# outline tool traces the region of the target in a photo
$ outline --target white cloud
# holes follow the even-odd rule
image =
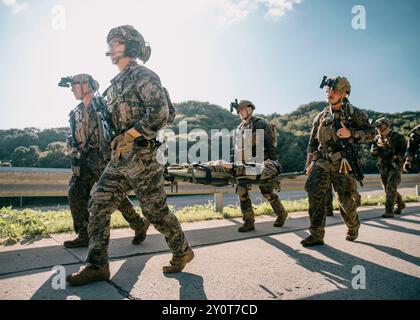
[[[292,11],[296,5],[300,4],[304,0],[218,0],[218,4],[222,12],[221,17],[221,21],[222,25],[228,26],[245,19],[254,11],[256,11],[260,6],[267,10],[266,17],[271,18],[278,18],[284,16],[288,11]]]
[[[3,4],[8,7],[10,7],[13,11],[14,14],[17,14],[23,11],[27,8],[27,3],[19,3],[15,0],[2,0]]]
[[[220,7],[221,12],[220,21],[222,25],[227,26],[231,25],[234,23],[247,18],[249,14],[257,8],[255,1],[249,0],[218,0],[218,4]]]
[[[267,7],[268,11],[267,10],[267,15],[268,17],[277,18],[283,16],[289,11],[293,10],[294,6],[299,4],[303,1],[301,0],[257,0],[257,2],[262,4]]]

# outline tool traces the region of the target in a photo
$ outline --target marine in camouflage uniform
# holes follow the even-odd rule
[[[404,170],[405,172],[409,172],[412,166],[412,163],[415,157],[419,150],[420,142],[420,125],[417,125],[409,134],[409,138],[407,144],[407,148],[405,156],[406,156],[406,160],[404,166]]]
[[[80,74],[72,77],[72,90],[77,99],[83,100],[70,114],[71,126],[73,133],[68,139],[72,146],[78,147],[76,152],[80,155],[79,166],[72,166],[73,173],[69,185],[68,195],[70,210],[72,215],[75,232],[79,235],[76,239],[64,242],[64,246],[68,248],[87,247],[89,242],[87,228],[89,221],[88,201],[89,201],[91,189],[99,178],[108,160],[100,149],[98,117],[92,103],[93,99],[99,99],[92,94],[99,89],[99,84],[90,75],[84,74]],[[133,240],[133,244],[139,244],[145,239],[148,223],[145,218],[139,216],[128,197],[124,197],[121,202],[117,207],[136,234]]]
[[[327,194],[332,185],[337,193],[341,215],[348,228],[347,240],[352,241],[357,238],[360,225],[356,210],[357,206],[357,186],[355,178],[347,170],[343,170],[343,166],[347,161],[340,152],[339,139],[347,139],[349,144],[368,142],[372,140],[374,132],[368,121],[367,115],[348,103],[347,97],[351,91],[351,85],[345,77],[338,77],[333,79],[327,87],[327,96],[329,104],[314,120],[308,147],[307,170],[308,178],[305,185],[305,189],[309,195],[310,236],[300,243],[304,246],[323,245],[325,232]]]
[[[377,164],[381,177],[382,184],[386,194],[385,211],[383,217],[387,218],[394,217],[394,214],[400,214],[405,207],[405,204],[397,189],[401,181],[401,175],[403,170],[404,156],[406,149],[406,142],[404,136],[391,129],[391,122],[385,118],[380,118],[374,123],[378,133],[375,138],[371,148],[371,153],[373,157],[378,158]],[[397,204],[397,209],[394,210],[395,204]]]
[[[117,136],[112,142],[113,158],[106,168],[98,183],[89,205],[91,216],[88,228],[90,241],[86,267],[79,272],[68,276],[67,280],[71,285],[80,286],[91,282],[108,280],[110,276],[108,260],[108,247],[110,235],[110,217],[116,206],[129,190],[133,190],[139,199],[142,212],[147,219],[163,235],[173,255],[169,265],[163,267],[163,272],[180,272],[193,259],[194,254],[189,245],[179,222],[167,206],[163,175],[165,167],[156,160],[157,150],[156,140],[158,131],[165,126],[169,116],[167,98],[158,76],[152,71],[136,62],[136,57],[146,62],[150,56],[150,49],[139,32],[130,26],[121,26],[111,30],[107,39],[110,50],[109,54],[114,64],[118,65],[120,72],[111,82],[111,86],[108,92],[108,107],[111,112]]]
[[[333,213],[334,208],[333,203],[333,188],[331,187],[330,191],[327,192],[326,207],[327,216],[334,216],[334,211]],[[357,207],[361,207],[361,195],[357,191],[356,189],[356,194],[355,192],[354,197],[356,201]],[[363,153],[361,148],[358,148],[359,153],[358,151],[359,166],[361,167],[363,164]],[[341,210],[340,206],[339,209]]]
[[[256,156],[257,145],[257,130],[263,130],[264,136],[264,160],[266,166],[275,166],[271,169],[280,173],[281,169],[281,165],[278,161],[278,156],[276,147],[277,143],[277,133],[273,126],[269,124],[263,119],[252,115],[256,107],[249,101],[241,101],[236,107],[237,112],[243,120],[241,124],[237,127],[236,133],[235,156],[235,162],[247,162],[252,160],[246,158],[247,156],[245,149],[248,145],[246,141],[247,137],[247,132],[252,132],[252,135],[248,137],[253,140],[250,145],[252,148],[252,155],[249,151],[250,156]],[[238,230],[240,232],[247,232],[255,229],[255,215],[249,193],[251,186],[245,185],[238,185],[236,190],[239,200],[244,223]],[[269,184],[260,184],[259,189],[264,198],[269,201],[272,208],[277,217],[274,226],[279,227],[283,226],[288,215],[278,196],[273,190],[280,191],[280,181],[277,181],[276,186]]]

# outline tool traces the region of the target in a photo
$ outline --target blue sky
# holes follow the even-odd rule
[[[152,46],[152,58],[146,65],[156,71],[176,102],[191,100],[209,101],[227,108],[233,98],[253,100],[260,113],[289,113],[299,105],[316,100],[324,100],[324,93],[318,87],[322,75],[346,75],[353,84],[352,103],[363,108],[391,112],[420,109],[420,1],[416,0],[209,0],[70,0],[0,0],[0,38],[3,44],[0,56],[2,75],[0,79],[0,129],[29,127],[33,126],[42,128],[67,126],[69,111],[77,104],[70,91],[56,87],[60,77],[80,73],[91,73],[101,84],[101,89],[105,89],[118,71],[104,54],[107,49],[105,38],[110,28],[123,24],[133,24]],[[352,25],[354,5],[363,5],[366,10],[366,30],[353,30]],[[65,24],[63,29],[54,27],[58,17],[56,8],[65,9]]]

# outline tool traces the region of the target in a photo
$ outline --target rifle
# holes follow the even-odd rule
[[[364,175],[362,170],[360,167],[358,159],[358,153],[352,143],[349,143],[349,138],[345,139],[339,139],[338,146],[339,146],[339,150],[343,158],[340,169],[340,174],[343,170],[346,173],[351,173],[354,177],[360,184],[363,188],[363,183]],[[343,107],[347,118],[351,126],[351,117],[348,117],[350,114],[349,108],[350,102],[346,97],[343,101]],[[334,126],[337,131],[342,127],[338,120],[334,119]]]
[[[73,174],[78,177],[80,176],[80,164],[81,154],[78,148],[78,144],[77,142],[75,130],[76,130],[76,121],[74,112],[71,112],[70,117],[71,140],[71,163]]]
[[[106,94],[107,90],[101,95],[96,94],[92,100],[92,105],[96,113],[98,122],[99,139],[100,149],[101,154],[103,155],[105,159],[110,159],[111,155],[111,148],[110,150],[111,143],[115,136],[115,131],[112,120],[112,115],[108,110],[104,98]]]

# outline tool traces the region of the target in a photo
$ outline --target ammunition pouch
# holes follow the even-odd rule
[[[341,153],[339,152],[334,152],[336,153],[331,153],[327,154],[328,158],[328,160],[329,160],[333,163],[339,162],[343,157]]]
[[[162,143],[156,140],[149,140],[142,138],[140,138],[135,141],[135,145],[138,147],[142,148],[151,149],[151,150],[159,148],[162,144]]]
[[[340,151],[341,149],[341,148],[338,142],[334,141],[335,140],[331,140],[326,143],[326,148],[325,152],[328,154],[332,154]]]
[[[341,160],[343,157],[340,151],[341,149],[339,143],[333,140],[329,140],[323,147],[320,147],[319,152],[316,158],[314,156],[314,160],[316,160],[320,158],[324,158],[330,162],[335,163]]]

